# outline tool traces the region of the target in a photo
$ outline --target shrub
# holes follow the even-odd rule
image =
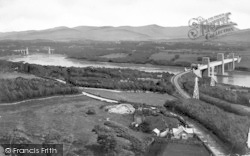
[[[146,144],[139,139],[129,133],[129,129],[128,128],[121,125],[117,123],[110,121],[106,121],[104,124],[105,126],[110,128],[112,129],[111,131],[117,135],[115,136],[121,137],[130,141],[132,145],[131,146],[133,152],[137,155],[143,155],[144,152],[145,154],[146,148]],[[102,129],[106,131],[107,134],[107,128],[101,128],[98,126],[94,128],[97,130],[102,130]]]
[[[88,109],[86,113],[86,114],[91,115],[92,115],[96,114],[96,112],[94,108],[92,107],[88,108]]]
[[[145,121],[141,123],[140,126],[140,130],[145,133],[151,133],[150,123],[147,121]]]
[[[100,133],[102,134],[98,134],[97,142],[101,145],[106,152],[112,152],[116,150],[117,146],[117,141],[114,136],[113,134],[109,133]]]

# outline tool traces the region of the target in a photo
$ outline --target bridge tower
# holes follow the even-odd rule
[[[224,75],[225,74],[225,70],[224,57],[224,53],[218,53],[217,55],[217,59],[218,61],[222,61],[222,64],[217,67],[217,75]]]
[[[195,84],[193,94],[193,99],[199,99],[199,92],[198,81],[198,77],[195,77]]]
[[[234,58],[235,58],[234,53],[230,53],[229,56],[230,59],[232,59],[232,62],[228,63],[228,69],[229,71],[233,71],[235,69],[235,65]]]
[[[210,69],[211,71],[210,66],[210,58],[208,57],[203,57],[202,60],[202,64],[204,64],[208,66],[207,70],[203,71],[206,72],[202,75],[210,77]]]
[[[55,49],[51,49],[49,46],[48,50],[48,54],[53,54]]]
[[[51,54],[51,50],[49,46],[48,50],[48,54]]]
[[[28,47],[26,47],[25,54],[28,55],[29,55],[29,51]]]

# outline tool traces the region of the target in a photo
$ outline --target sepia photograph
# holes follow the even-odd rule
[[[250,0],[0,0],[0,156],[250,156],[250,4]]]

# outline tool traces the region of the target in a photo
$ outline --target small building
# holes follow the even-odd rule
[[[159,129],[155,128],[154,130],[153,128],[153,134],[154,132],[156,136],[159,137],[167,137],[167,136],[169,132],[169,128],[164,129],[166,130],[162,130],[160,131]]]
[[[174,128],[172,129],[173,137],[171,138],[176,139],[185,139],[185,140],[189,138],[191,138],[195,135],[194,134],[193,128],[189,128],[181,126],[177,127],[179,128]]]
[[[157,75],[157,78],[162,78],[163,76],[164,75],[161,74]]]

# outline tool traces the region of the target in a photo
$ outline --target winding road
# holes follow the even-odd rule
[[[175,86],[176,90],[180,95],[182,97],[186,99],[187,99],[191,98],[189,94],[184,91],[180,86],[178,82],[178,79],[182,76],[192,71],[186,71],[184,72],[179,73],[175,75],[171,78],[172,85],[173,84]]]

